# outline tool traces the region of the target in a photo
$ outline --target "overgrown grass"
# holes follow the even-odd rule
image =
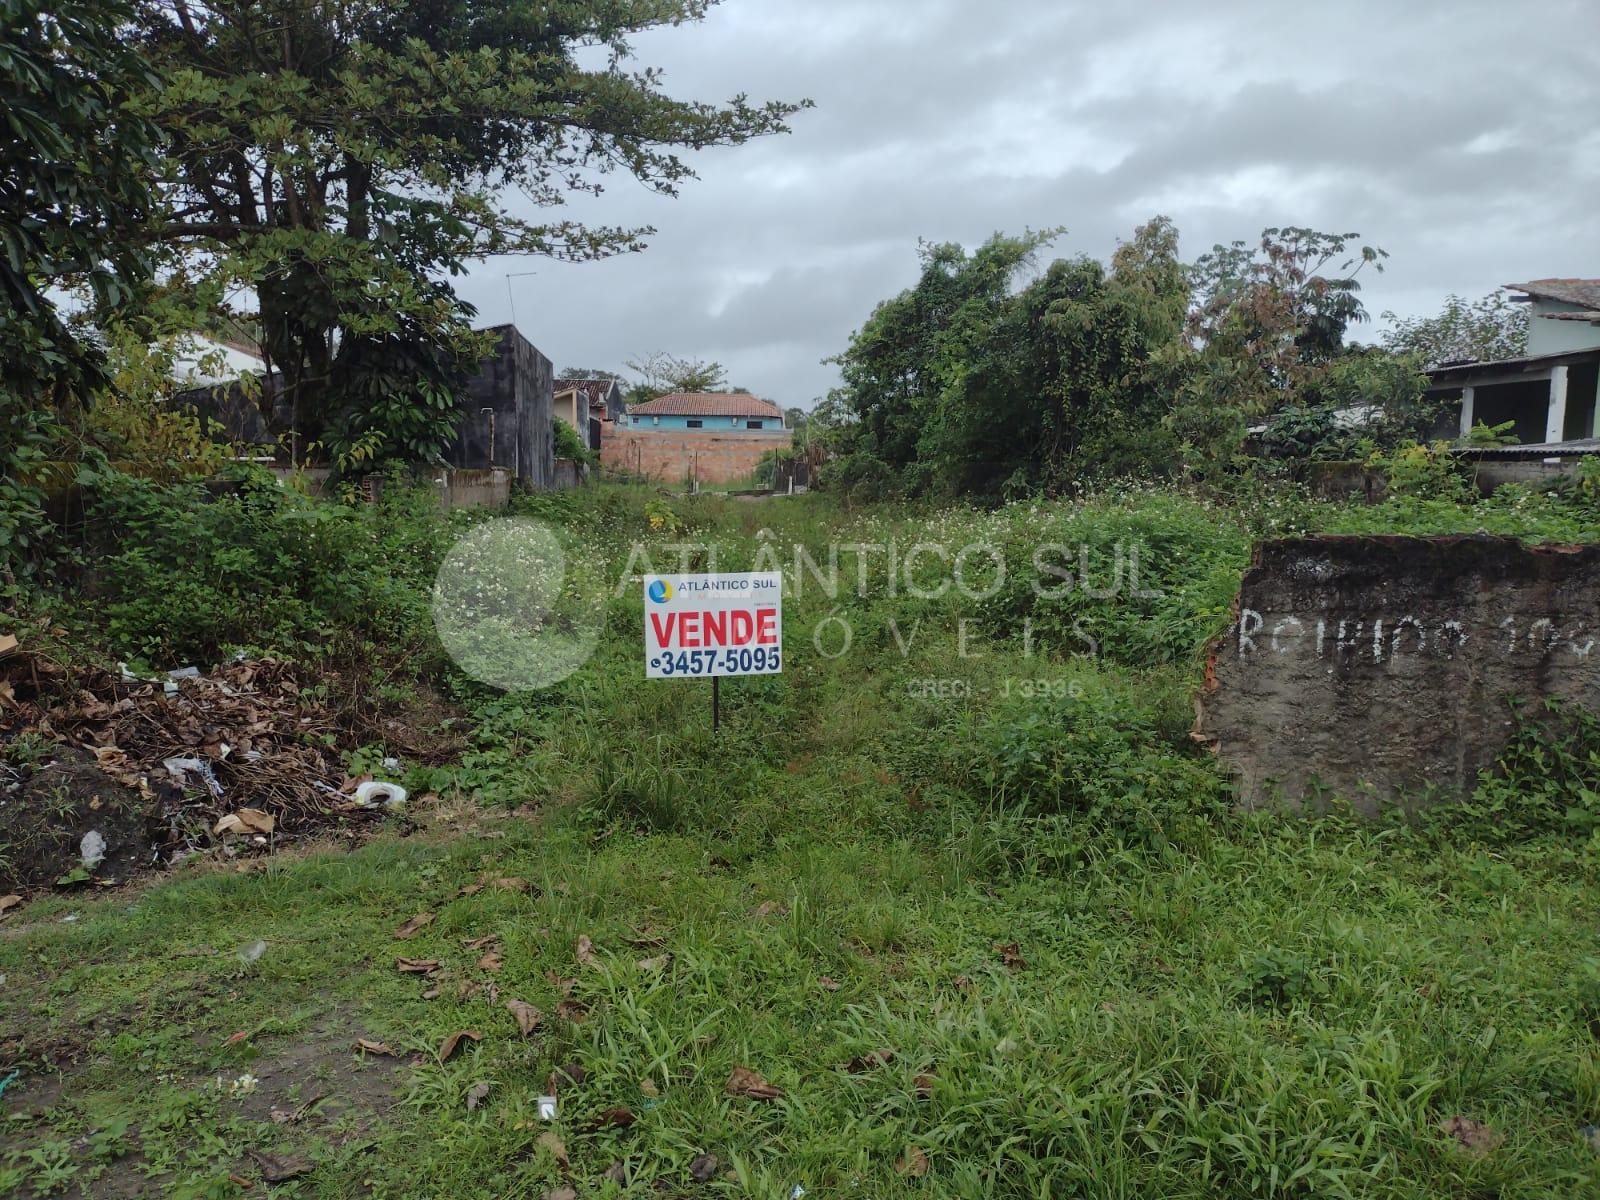
[[[1009,582],[982,600],[950,590],[921,599],[871,561],[865,588],[847,554],[833,595],[807,571],[785,602],[785,674],[727,683],[722,734],[710,733],[708,683],[641,679],[638,588],[610,599],[597,655],[569,680],[540,693],[503,695],[456,681],[477,733],[461,766],[410,774],[443,797],[420,833],[238,871],[206,870],[117,896],[41,898],[0,926],[0,967],[22,1078],[11,1092],[0,1191],[241,1196],[260,1168],[245,1152],[303,1156],[313,1170],[269,1189],[280,1196],[544,1196],[568,1176],[582,1197],[679,1191],[750,1197],[820,1196],[1542,1197],[1600,1190],[1600,1158],[1584,1130],[1600,1121],[1600,951],[1593,929],[1600,841],[1565,812],[1593,782],[1593,745],[1578,734],[1545,754],[1518,743],[1470,819],[1411,826],[1235,814],[1223,778],[1186,738],[1199,645],[1224,616],[1253,531],[1366,520],[1294,499],[1250,513],[1176,496],[1121,495],[1071,508],[840,513],[821,496],[756,504],[608,489],[522,503],[621,565],[636,538],[662,568],[683,542],[730,570],[845,544],[987,543],[1015,571],[1041,536],[1088,545],[1092,573],[1137,542],[1151,595],[1037,597]],[[724,1093],[734,1067],[756,1070],[784,1093],[769,1103]],[[553,1125],[536,1114],[553,1070],[576,1065]],[[1484,1126],[1482,1154],[1440,1128],[1457,1116]],[[320,1088],[326,1108],[278,1125],[265,1104],[292,1109]],[[537,1005],[544,1022],[522,1038],[504,1000]],[[363,1058],[351,1048],[364,1036],[416,1059]],[[483,1035],[445,1062],[439,1046],[463,1028]],[[397,972],[396,956],[439,961],[427,978]],[[418,911],[435,917],[408,941],[392,932]],[[480,967],[485,936],[498,937],[504,965]],[[719,1159],[706,1184],[689,1174],[701,1154]],[[254,1096],[235,1094],[245,1072],[263,1080]]]

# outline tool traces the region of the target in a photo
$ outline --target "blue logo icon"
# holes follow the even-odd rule
[[[663,603],[671,599],[674,590],[671,584],[663,580],[658,579],[650,584],[648,590],[649,599],[657,603]]]

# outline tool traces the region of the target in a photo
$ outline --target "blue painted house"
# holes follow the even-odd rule
[[[776,404],[745,393],[674,393],[631,407],[619,425],[634,430],[689,430],[724,433],[777,431],[785,429],[783,413]]]

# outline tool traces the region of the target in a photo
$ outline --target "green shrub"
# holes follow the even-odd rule
[[[314,657],[363,643],[395,648],[432,643],[428,614],[432,573],[449,542],[450,528],[428,491],[392,485],[378,504],[361,507],[306,498],[266,474],[252,472],[219,490],[192,481],[162,485],[110,472],[96,480],[86,497],[87,546],[80,558],[81,581],[98,621],[93,633],[116,656],[159,666],[214,662],[237,649],[263,650]]]

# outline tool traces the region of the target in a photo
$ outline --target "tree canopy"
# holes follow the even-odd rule
[[[670,196],[693,174],[681,151],[728,145],[779,131],[802,104],[734,98],[719,105],[668,96],[658,71],[633,68],[628,37],[646,29],[698,20],[714,0],[558,0],[537,4],[499,0],[144,0],[138,7],[137,43],[161,77],[145,98],[148,113],[169,133],[169,159],[160,181],[163,216],[152,232],[174,274],[220,300],[233,288],[252,289],[259,303],[263,349],[281,378],[302,437],[322,439],[342,455],[429,457],[451,433],[454,393],[484,348],[468,329],[471,314],[442,280],[487,254],[535,254],[580,261],[643,248],[651,229],[590,225],[537,213],[559,207],[573,194],[598,193],[614,171]]]
[[[1529,305],[1515,301],[1501,288],[1472,303],[1457,294],[1448,296],[1441,312],[1431,317],[1400,318],[1388,310],[1381,315],[1393,324],[1383,337],[1383,346],[1397,353],[1417,353],[1428,367],[1462,361],[1493,361],[1519,357],[1527,352]]]

